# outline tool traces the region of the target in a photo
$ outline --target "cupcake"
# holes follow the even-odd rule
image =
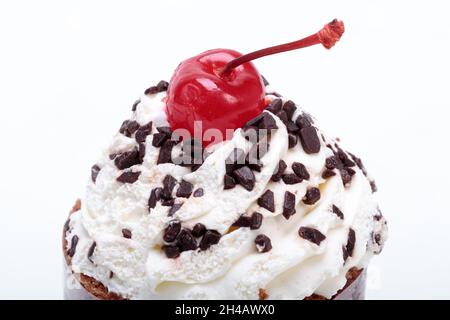
[[[380,211],[374,195],[376,188],[360,158],[345,150],[338,140],[326,135],[312,116],[295,103],[276,92],[249,61],[259,57],[255,54],[243,55],[231,50],[210,50],[181,63],[169,83],[162,81],[147,90],[133,106],[130,118],[124,121],[108,147],[92,168],[84,197],[76,203],[64,227],[63,246],[66,273],[65,299],[297,299],[360,299],[364,297],[365,271],[372,256],[381,252],[387,236],[386,222]],[[343,23],[334,20],[315,35],[296,42],[297,48],[319,43],[330,48],[343,33]],[[292,49],[292,42],[288,49],[278,46],[258,51],[264,55]]]

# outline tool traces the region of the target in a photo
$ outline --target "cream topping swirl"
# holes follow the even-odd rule
[[[153,130],[146,140],[146,153],[142,164],[133,166],[131,170],[142,172],[134,184],[124,184],[115,180],[122,173],[110,158],[110,154],[129,151],[138,145],[134,139],[118,133],[97,164],[101,169],[95,182],[89,181],[81,210],[71,216],[70,229],[66,236],[68,242],[75,234],[80,238],[71,266],[73,271],[93,277],[105,285],[110,291],[130,299],[258,299],[259,289],[265,289],[270,299],[302,299],[314,293],[330,298],[345,285],[347,271],[352,267],[365,268],[375,250],[374,230],[378,231],[378,245],[386,239],[386,231],[370,183],[364,172],[356,166],[352,181],[345,187],[339,174],[327,179],[322,178],[325,160],[334,154],[327,144],[335,144],[334,140],[326,138],[319,129],[319,135],[323,136],[319,154],[306,154],[299,142],[294,148],[288,149],[288,131],[280,119],[273,115],[279,129],[271,135],[270,148],[261,160],[263,165],[260,172],[255,172],[256,184],[250,192],[239,185],[229,190],[224,190],[225,160],[236,147],[247,151],[251,146],[242,134],[241,129],[236,130],[232,139],[217,146],[197,171],[192,172],[187,168],[169,163],[156,165],[160,148],[152,147],[152,137],[156,127],[167,125],[164,109],[164,93],[142,97],[131,119],[143,125],[153,121]],[[198,222],[223,234],[219,243],[204,251],[197,250],[185,251],[176,259],[168,259],[161,248],[164,243],[162,236],[167,223],[175,218],[180,220],[184,227],[191,228]],[[147,203],[151,190],[162,185],[163,178],[169,174],[179,181],[184,180],[205,191],[203,196],[176,200],[184,203],[172,217],[168,216],[169,208],[158,203],[149,213]],[[274,182],[271,178],[281,159],[288,165],[287,173],[292,173],[291,165],[294,161],[304,164],[310,175],[309,179],[297,184],[289,185],[282,181]],[[258,230],[242,228],[226,233],[243,212],[249,214],[256,211],[263,215],[263,222]],[[299,237],[298,230],[303,226],[315,228],[327,238],[318,245]],[[288,221],[282,214],[285,191],[296,194],[296,212]],[[275,210],[271,212],[259,206],[256,200],[267,190],[274,192]],[[273,249],[266,253],[258,253],[254,241],[258,234],[266,234],[271,240]],[[356,240],[353,255],[344,261],[342,248],[347,244],[349,228],[355,230]],[[318,187],[321,192],[321,199],[313,205],[306,205],[301,200],[310,187]],[[334,204],[345,214],[341,220],[332,210]],[[127,239],[122,236],[122,229],[132,230],[132,239]],[[89,260],[87,252],[95,240],[95,252]],[[293,119],[304,112],[298,107]]]

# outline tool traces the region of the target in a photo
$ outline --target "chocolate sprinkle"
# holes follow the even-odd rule
[[[256,230],[260,228],[262,224],[263,216],[263,215],[257,212],[254,212],[251,217],[250,222],[250,229],[252,230]]]
[[[316,128],[311,126],[311,127],[302,128],[300,131],[300,139],[302,146],[304,150],[307,154],[314,154],[319,152],[321,146],[319,138],[317,132]]]
[[[215,230],[208,230],[204,235],[201,241],[200,240],[200,245],[199,245],[201,250],[207,250],[211,245],[215,245],[216,244],[220,241],[221,235],[220,233]]]
[[[177,238],[177,246],[179,247],[180,251],[184,251],[193,250],[197,249],[197,242],[195,238],[192,234],[188,229],[184,229],[182,230],[181,230]]]
[[[148,205],[149,209],[155,208],[157,203],[161,198],[161,194],[163,189],[158,187],[152,190],[148,201]]]
[[[167,258],[172,259],[178,258],[180,256],[180,252],[179,248],[175,245],[166,245],[162,247],[162,249],[166,255]]]
[[[177,237],[181,230],[181,222],[178,220],[173,220],[169,222],[168,225],[164,231],[163,240],[170,243],[171,242],[175,241]]]
[[[263,234],[261,234],[257,236],[255,240],[255,244],[258,251],[258,252],[263,253],[270,251],[272,248],[271,242],[270,238]]]
[[[129,183],[131,184],[137,181],[141,173],[141,172],[137,171],[139,172],[125,172],[120,175],[116,180],[119,182],[124,183]]]
[[[193,184],[184,180],[182,180],[176,194],[177,197],[188,198],[190,197],[193,191]]]
[[[205,226],[201,223],[197,223],[193,228],[192,230],[192,234],[197,238],[201,237],[205,234],[207,230]]]
[[[295,194],[292,193],[288,191],[285,192],[283,207],[283,216],[287,219],[288,219],[293,215],[296,213],[295,204],[296,199]]]
[[[346,246],[343,247],[343,255],[344,263],[348,258],[353,256],[354,246],[355,248],[356,236],[355,231],[351,228],[350,227],[349,232]]]
[[[184,204],[180,203],[174,203],[170,209],[168,213],[169,216],[173,216],[182,206]]]
[[[282,174],[282,179],[285,184],[289,185],[301,183],[303,180],[303,179],[299,177],[295,174],[284,174],[283,176]]]
[[[101,169],[98,165],[94,165],[93,167],[92,165],[91,172],[91,178],[94,184],[95,182],[96,184],[96,180],[100,171],[101,171]]]
[[[294,162],[292,165],[292,169],[297,176],[305,180],[307,180],[311,177],[310,176],[306,168],[303,164],[298,162]]]
[[[277,182],[281,180],[281,178],[285,171],[287,167],[286,163],[282,160],[280,160],[276,169],[276,170],[272,176],[271,180],[275,182]]]
[[[271,190],[267,190],[257,201],[258,205],[266,209],[271,212],[275,212],[274,194]]]
[[[67,250],[67,255],[72,258],[75,254],[77,245],[79,240],[79,237],[76,235],[74,235],[71,240],[71,245],[68,251]]]
[[[140,159],[139,152],[137,149],[133,149],[135,150],[125,152],[117,156],[114,161],[115,164],[118,169],[121,170],[127,169],[133,166],[141,163]]]
[[[333,205],[332,208],[332,212],[338,216],[339,218],[343,220],[344,219],[344,215],[342,211],[335,205]]]
[[[255,183],[255,176],[251,169],[249,167],[245,166],[244,167],[237,169],[233,171],[233,176],[239,184],[249,191],[253,190]]]
[[[311,228],[307,227],[301,227],[299,230],[299,236],[304,239],[309,241],[319,246],[321,242],[326,239],[326,236],[316,229]]]
[[[195,190],[193,194],[194,197],[202,197],[204,195],[204,191],[203,188],[199,188]]]
[[[89,248],[87,257],[90,262],[93,263],[92,259],[90,258],[93,256],[96,246],[96,242],[93,242],[90,248]]]
[[[303,202],[308,205],[312,205],[316,203],[320,199],[321,195],[320,194],[320,190],[317,188],[313,187],[313,188],[308,189],[303,199]]]
[[[229,175],[225,174],[224,179],[224,189],[226,190],[234,188],[236,186],[236,182],[235,182],[234,178]]]
[[[291,119],[297,108],[294,102],[290,100],[289,100],[285,102],[283,106],[283,109],[286,113],[289,119]]]
[[[128,229],[122,229],[122,233],[123,237],[127,239],[131,239],[132,237],[132,232]]]

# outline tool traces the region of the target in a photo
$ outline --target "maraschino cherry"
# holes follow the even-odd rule
[[[241,127],[247,122],[262,112],[266,106],[265,97],[265,88],[260,74],[251,61],[264,56],[320,44],[329,49],[339,40],[344,32],[344,23],[335,19],[323,27],[319,32],[300,40],[260,50],[244,55],[230,49],[218,49],[206,51],[181,63],[172,76],[167,94],[166,109],[168,120],[172,130],[181,129],[187,129],[193,137],[195,121],[202,121],[202,134],[209,129],[219,129],[225,139],[227,129],[236,129]],[[203,141],[204,147],[212,141]]]

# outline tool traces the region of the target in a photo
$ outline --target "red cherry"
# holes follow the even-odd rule
[[[225,140],[226,129],[236,129],[241,127],[249,120],[261,113],[265,106],[265,89],[260,74],[252,63],[246,63],[235,68],[226,76],[218,76],[226,64],[242,55],[236,51],[224,49],[217,49],[204,52],[181,63],[176,70],[170,82],[167,97],[167,112],[169,124],[173,130],[182,128],[188,130],[193,137],[194,133],[194,121],[202,121],[202,134],[208,129],[214,128],[220,130]],[[208,145],[208,140],[203,142]]]
[[[187,129],[193,137],[195,133],[195,121],[201,121],[202,125],[201,136],[207,129],[218,129],[222,134],[222,138],[227,139],[226,130],[239,128],[262,112],[265,106],[265,88],[260,74],[250,61],[269,55],[320,44],[329,49],[338,41],[344,32],[344,23],[335,19],[323,27],[319,32],[300,40],[260,50],[244,55],[232,50],[224,49],[210,50],[189,59],[181,63],[176,70],[170,82],[167,95],[166,108],[169,123],[172,129]],[[202,138],[203,145],[207,146],[211,142]]]

